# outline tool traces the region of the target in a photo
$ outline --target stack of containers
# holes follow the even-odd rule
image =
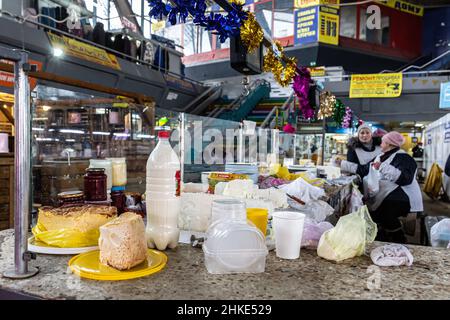
[[[251,223],[247,223],[247,217],[245,203],[241,201],[230,199],[232,200],[214,200],[212,207],[212,216],[211,224],[206,233],[206,239],[203,245],[203,249],[205,257],[205,264],[209,273],[217,274],[234,273],[257,273],[264,272],[266,257],[268,253],[263,233]]]
[[[243,174],[248,175],[251,180],[255,183],[259,182],[258,181],[259,171],[257,164],[236,163],[230,163],[225,165],[225,171],[228,172],[238,174]]]

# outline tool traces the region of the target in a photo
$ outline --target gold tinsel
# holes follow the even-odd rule
[[[240,36],[242,41],[247,48],[248,53],[253,53],[260,45],[263,40],[264,34],[253,13],[249,12],[248,17],[240,28]]]
[[[276,41],[277,48],[281,54],[281,58],[277,57],[271,48],[269,48],[267,53],[264,57],[263,71],[267,72],[271,72],[274,76],[275,80],[282,86],[285,87],[289,85],[296,73],[296,59],[292,57],[293,58],[284,58],[288,60],[285,67],[284,67],[281,61],[284,56],[282,47],[280,43]]]
[[[320,102],[320,108],[318,114],[318,119],[322,119],[324,118],[331,117],[334,113],[334,108],[336,103],[336,99],[334,95],[327,91],[325,91],[321,93],[319,98]]]

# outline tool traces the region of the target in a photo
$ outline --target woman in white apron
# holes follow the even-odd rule
[[[404,144],[405,140],[400,133],[393,131],[383,136],[381,146],[383,153],[368,164],[364,165],[346,164],[342,163],[345,171],[356,173],[363,177],[369,173],[369,166],[371,165],[380,172],[379,190],[377,194],[367,200],[367,204],[373,220],[379,224],[379,230],[377,240],[401,243],[405,243],[406,239],[400,222],[398,218],[402,216],[406,216],[409,212],[418,212],[423,211],[423,204],[421,191],[416,178],[417,164],[413,158],[400,148]]]
[[[364,165],[372,160],[381,153],[381,138],[373,136],[371,127],[366,124],[363,124],[358,127],[357,136],[350,138],[347,145],[348,149],[347,154],[347,161],[360,165]]]

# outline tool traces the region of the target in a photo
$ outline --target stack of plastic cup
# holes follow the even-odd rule
[[[300,251],[305,217],[304,213],[288,211],[273,212],[273,227],[275,238],[275,244],[276,256],[283,259],[298,259],[300,256]]]

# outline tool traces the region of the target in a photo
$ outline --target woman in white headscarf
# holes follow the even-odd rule
[[[353,163],[360,165],[364,165],[373,159],[382,152],[380,147],[381,143],[381,138],[373,136],[371,127],[366,124],[363,124],[358,127],[357,136],[350,138],[347,145],[348,149],[347,156],[347,161]]]

